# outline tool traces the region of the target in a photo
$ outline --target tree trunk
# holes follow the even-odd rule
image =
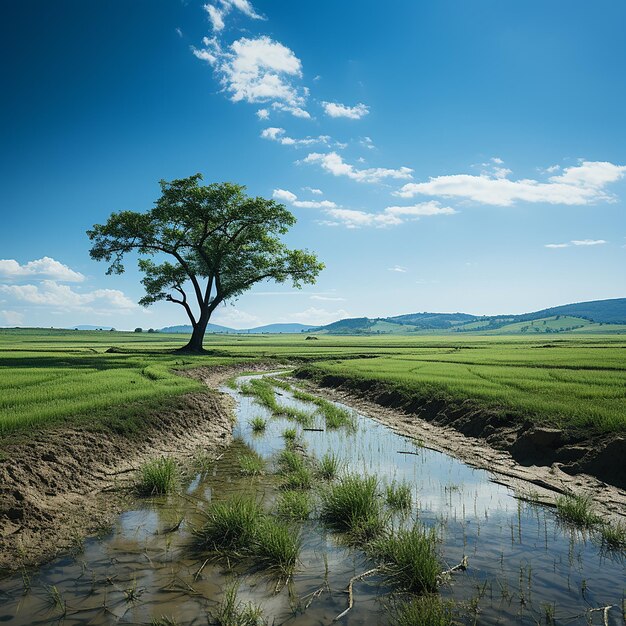
[[[207,314],[203,314],[195,325],[193,325],[193,331],[189,342],[183,347],[177,350],[176,352],[201,354],[205,352],[203,345],[203,341],[210,316]]]

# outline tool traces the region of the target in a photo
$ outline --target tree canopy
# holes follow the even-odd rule
[[[109,263],[107,274],[122,274],[125,269],[123,262],[126,254],[137,251],[145,294],[139,303],[145,307],[164,299],[184,307],[193,328],[192,336],[184,351],[201,351],[203,338],[211,315],[221,303],[234,299],[257,283],[268,279],[281,283],[291,280],[294,287],[299,288],[304,284],[313,284],[323,267],[314,254],[306,250],[291,250],[279,239],[296,223],[296,218],[280,203],[260,197],[246,196],[244,186],[228,183],[201,185],[202,175],[196,174],[187,178],[160,182],[162,194],[152,209],[146,212],[124,211],[112,213],[105,224],[96,224],[87,233],[93,245],[90,250],[91,258]]]

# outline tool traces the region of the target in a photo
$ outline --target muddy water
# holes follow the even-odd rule
[[[357,415],[356,431],[303,432],[298,425],[274,418],[251,398],[229,389],[237,401],[236,441],[219,460],[193,478],[182,495],[136,501],[136,507],[120,516],[111,534],[88,540],[76,554],[56,560],[38,570],[0,579],[0,623],[15,625],[46,624],[150,624],[153,619],[167,617],[179,624],[205,624],[235,578],[239,581],[239,598],[261,605],[270,624],[327,625],[346,607],[345,587],[351,577],[375,566],[361,551],[344,546],[338,537],[326,531],[313,519],[300,526],[303,543],[300,564],[290,584],[277,589],[275,580],[258,573],[228,570],[224,564],[206,564],[189,550],[192,529],[202,523],[201,508],[209,501],[245,491],[263,499],[269,510],[277,494],[276,479],[270,475],[255,479],[239,476],[238,456],[249,446],[269,461],[285,446],[281,434],[286,427],[296,427],[309,455],[319,457],[330,450],[341,457],[349,471],[376,475],[382,484],[405,479],[412,487],[415,505],[408,518],[392,520],[395,525],[410,523],[416,518],[437,528],[443,567],[457,564],[467,554],[470,569],[456,574],[441,590],[441,595],[457,602],[459,621],[469,624],[604,624],[604,612],[588,610],[613,605],[607,614],[607,624],[624,624],[623,599],[626,588],[626,562],[622,555],[603,551],[597,539],[557,523],[552,510],[519,502],[508,488],[492,483],[487,472],[472,469],[447,455],[421,448],[364,415]],[[355,606],[340,622],[347,624],[388,624],[389,589],[375,576],[355,584]],[[256,436],[248,423],[256,415],[269,419],[265,433]],[[314,409],[281,390],[277,401],[300,408]],[[310,595],[324,587],[319,596]]]

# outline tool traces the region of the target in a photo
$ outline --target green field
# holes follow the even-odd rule
[[[517,413],[535,421],[585,429],[593,433],[626,431],[626,337],[613,335],[582,335],[552,338],[520,335],[498,336],[445,335],[360,337],[320,335],[318,340],[307,340],[305,335],[208,335],[205,345],[211,354],[197,357],[173,355],[171,351],[185,342],[186,336],[95,331],[21,330],[0,330],[0,435],[70,419],[94,420],[98,415],[122,415],[137,403],[156,403],[168,397],[200,389],[202,385],[173,371],[203,365],[219,365],[273,359],[278,363],[307,364],[319,373],[337,374],[343,377],[381,381],[422,397],[430,395],[459,401],[470,399],[484,407]]]

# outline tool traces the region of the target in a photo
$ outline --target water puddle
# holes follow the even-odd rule
[[[436,529],[443,569],[459,563],[465,554],[470,565],[466,571],[456,573],[439,589],[442,597],[455,601],[457,621],[468,624],[605,624],[624,624],[624,595],[626,588],[626,561],[620,553],[604,551],[596,539],[558,522],[552,510],[522,502],[508,488],[491,482],[487,472],[470,468],[452,457],[420,447],[366,416],[354,414],[356,428],[328,429],[319,414],[306,430],[292,420],[275,416],[255,399],[236,390],[227,390],[237,401],[236,441],[220,458],[194,477],[181,495],[138,500],[134,508],[120,516],[111,534],[88,540],[78,554],[57,559],[37,570],[0,579],[0,623],[13,625],[50,624],[207,624],[207,614],[215,611],[236,577],[239,600],[259,605],[270,624],[327,625],[347,607],[347,581],[377,564],[358,548],[351,547],[321,525],[314,516],[300,525],[302,542],[299,565],[288,585],[278,585],[275,577],[236,568],[229,570],[226,563],[207,562],[189,549],[193,530],[203,523],[202,507],[212,500],[222,500],[243,492],[263,499],[264,508],[270,510],[279,493],[277,478],[270,473],[256,477],[241,476],[239,457],[252,449],[266,460],[269,469],[285,445],[284,429],[295,428],[307,454],[320,460],[327,452],[336,454],[349,472],[376,476],[381,486],[405,480],[410,486],[414,504],[408,516],[392,518],[396,526],[416,519]],[[340,621],[346,624],[388,624],[391,588],[376,574],[354,584],[354,607]],[[316,406],[295,398],[289,390],[277,389],[277,404],[311,412]],[[255,434],[251,422],[256,416],[268,420],[264,432]],[[240,385],[256,377],[240,377]],[[608,612],[591,610],[611,605]]]

